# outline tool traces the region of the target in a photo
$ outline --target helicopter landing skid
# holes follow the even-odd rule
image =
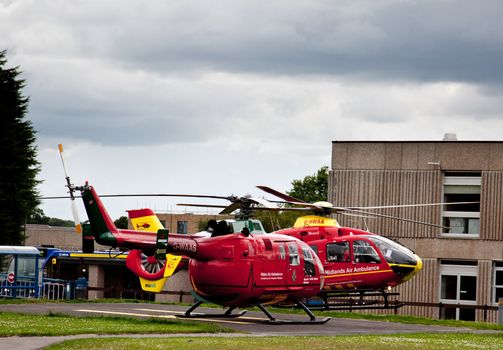
[[[386,290],[363,289],[361,290],[348,291],[346,290],[325,292],[320,294],[318,298],[308,302],[309,307],[313,310],[337,310],[341,311],[346,310],[382,310],[391,309],[395,310],[405,305],[405,303],[394,300],[390,300],[390,297],[395,297],[401,295],[397,292],[390,292]]]
[[[306,321],[288,320],[280,320],[275,318],[264,306],[259,303],[257,305],[262,312],[270,319],[262,322],[269,324],[323,324],[329,321],[332,317],[317,318],[309,309],[305,304],[300,301],[296,301],[297,305],[301,307],[308,315],[311,319]]]
[[[234,314],[231,312],[236,308],[234,307],[229,307],[224,313],[220,314],[216,314],[210,313],[212,314],[204,313],[192,313],[196,308],[203,304],[203,301],[197,300],[183,315],[179,315],[176,317],[191,318],[234,318],[242,316],[247,312],[247,310],[243,310],[238,313]]]

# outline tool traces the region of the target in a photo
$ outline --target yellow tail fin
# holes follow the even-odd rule
[[[150,209],[138,209],[136,210],[129,210],[128,215],[134,230],[152,232],[157,232],[164,227],[154,212]],[[161,291],[168,278],[173,275],[173,274],[180,262],[182,257],[170,254],[166,254],[166,264],[163,278],[155,280],[151,280],[140,277],[139,276],[142,289],[146,291],[159,293]]]

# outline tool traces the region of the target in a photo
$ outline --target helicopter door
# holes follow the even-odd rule
[[[271,286],[284,285],[286,272],[287,260],[286,248],[284,243],[275,243],[273,244],[266,244],[266,250],[270,250],[272,254],[266,255],[263,259],[255,261],[253,264],[254,279],[257,286]],[[268,238],[263,238],[267,242]]]
[[[352,282],[353,277],[351,276],[354,266],[351,255],[351,247],[349,241],[341,241],[337,242],[326,243],[326,258],[323,263],[325,274],[325,282],[327,286],[342,286],[346,283]]]
[[[299,248],[296,242],[288,242],[287,245],[288,254],[287,277],[287,285],[294,285],[301,284],[304,278],[302,269],[300,265],[301,265],[300,255]]]

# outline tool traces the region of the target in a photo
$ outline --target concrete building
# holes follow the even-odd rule
[[[82,236],[75,232],[75,228],[71,227],[62,227],[34,224],[26,224],[25,245],[28,246],[34,246],[38,247],[47,246],[52,246],[64,250],[75,250],[77,251],[82,249]],[[95,250],[106,250],[110,247],[106,247],[95,244]]]
[[[428,226],[389,219],[360,219],[355,222],[340,214],[337,218],[342,225],[366,227],[371,231],[396,240],[415,251],[424,260],[423,270],[410,281],[396,288],[401,293],[400,300],[418,304],[401,308],[397,313],[437,318],[497,321],[496,301],[503,296],[503,142],[455,141],[451,139],[444,141],[382,142],[338,141],[332,142],[332,157],[329,181],[329,200],[336,205],[345,207],[448,202],[481,202],[476,204],[379,209],[379,213],[441,225],[451,229]],[[440,302],[448,307],[438,307]]]

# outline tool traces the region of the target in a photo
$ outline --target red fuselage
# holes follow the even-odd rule
[[[247,236],[237,233],[224,236],[209,238],[197,239],[197,252],[193,253],[189,265],[189,275],[194,291],[202,298],[215,303],[226,306],[245,306],[249,305],[275,303],[286,300],[295,300],[311,297],[319,293],[323,283],[324,275],[321,263],[309,246],[295,238],[279,235],[267,235]],[[186,238],[173,235],[168,244],[180,239]]]
[[[324,291],[356,289],[382,289],[395,286],[408,280],[421,269],[422,265],[421,259],[406,247],[378,235],[352,228],[340,227],[314,226],[315,227],[292,228],[281,230],[275,233],[297,238],[305,242],[316,252],[324,267],[325,275]]]

